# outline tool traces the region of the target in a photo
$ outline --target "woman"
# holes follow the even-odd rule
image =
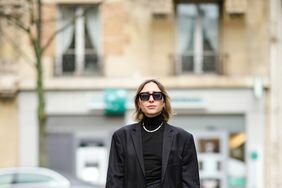
[[[135,119],[139,122],[121,128],[113,133],[109,161],[108,171],[107,175],[106,188],[200,188],[197,156],[193,136],[184,130],[173,126],[167,123],[171,115],[171,107],[169,97],[163,85],[158,80],[150,79],[142,83],[137,90],[135,97]]]

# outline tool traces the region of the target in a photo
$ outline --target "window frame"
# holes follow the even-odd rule
[[[57,36],[57,44],[56,58],[55,75],[60,76],[72,76],[76,75],[83,76],[89,75],[90,76],[101,76],[103,71],[102,62],[102,55],[101,48],[102,50],[101,37],[101,25],[100,7],[98,3],[96,4],[59,4],[57,7],[57,14],[60,15],[64,14],[60,12],[62,9],[73,8],[75,19],[73,27],[73,32],[72,37],[74,37],[75,43],[73,50],[68,48],[65,52],[61,53],[58,52],[58,48],[61,48],[60,43],[58,39],[61,36]],[[87,20],[86,16],[79,16],[84,14],[87,8],[92,9],[97,9],[97,14],[99,25],[98,31],[99,35],[99,46],[95,46],[93,43],[93,49],[89,49],[95,53],[92,54],[92,56],[95,56],[96,61],[95,62],[97,68],[89,71],[86,66],[87,62],[86,63],[87,55],[89,55],[89,50],[85,46],[85,29],[87,29],[85,26]],[[74,70],[64,71],[64,55],[67,55],[66,51],[73,51],[73,52],[69,54],[73,56],[73,61]],[[57,29],[61,29],[58,26]]]
[[[176,48],[175,63],[175,72],[177,75],[190,74],[221,74],[220,49],[220,27],[222,12],[222,6],[220,1],[212,0],[204,0],[200,2],[195,0],[183,0],[175,3],[176,21],[176,37],[177,39],[176,46],[179,46],[178,42],[180,37],[179,26],[178,6],[181,5],[215,5],[217,8],[217,50],[216,48],[213,54],[210,54],[213,52],[204,50],[204,34],[198,34],[196,37],[192,37],[199,42],[194,42],[193,50],[188,51],[185,50],[188,58],[192,58],[192,63],[187,65],[189,70],[185,70],[184,64],[182,60],[181,61],[182,56],[180,50]],[[209,57],[214,58],[214,66],[212,66],[212,70],[207,66],[209,63],[205,64],[204,59]],[[198,24],[198,26],[203,28],[195,28],[203,32],[204,30],[202,22],[201,24]]]

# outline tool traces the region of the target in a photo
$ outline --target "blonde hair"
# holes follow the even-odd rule
[[[144,118],[144,114],[143,113],[139,107],[139,94],[146,84],[150,83],[151,82],[155,83],[161,91],[163,93],[165,106],[164,107],[162,111],[162,115],[163,115],[165,121],[167,122],[170,118],[172,114],[172,110],[170,101],[170,97],[169,97],[167,92],[164,86],[158,81],[154,79],[148,79],[150,80],[146,80],[142,83],[141,83],[137,89],[134,99],[135,106],[134,119],[139,122],[140,121]]]

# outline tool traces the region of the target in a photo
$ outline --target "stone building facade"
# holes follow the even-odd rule
[[[67,24],[71,25],[58,34],[43,58],[48,120],[47,124],[50,167],[59,170],[65,170],[87,180],[87,170],[98,172],[95,177],[90,177],[91,181],[103,184],[106,166],[106,161],[99,158],[107,158],[110,137],[114,130],[132,121],[131,114],[133,110],[132,99],[135,89],[142,80],[149,78],[156,78],[163,82],[168,88],[176,114],[170,122],[193,133],[197,144],[203,186],[214,183],[223,188],[232,187],[279,187],[280,152],[277,148],[281,146],[279,123],[281,119],[281,102],[279,80],[281,40],[281,24],[281,1],[273,0],[160,0],[151,2],[146,0],[43,0],[43,10],[44,20],[52,20],[43,24],[43,43],[57,30]],[[13,166],[38,165],[37,131],[35,85],[35,71],[28,63],[33,53],[27,48],[29,41],[24,37],[19,37],[21,51],[28,55],[22,55],[6,38],[0,37],[4,45],[0,49],[0,112],[0,151],[8,154],[0,156],[0,167]],[[119,112],[107,113],[116,103],[125,107]],[[206,148],[213,145],[215,152]],[[9,66],[9,71],[4,70],[3,66]],[[4,34],[10,33],[1,28]],[[65,156],[72,156],[64,161]],[[7,64],[7,59],[13,63]]]

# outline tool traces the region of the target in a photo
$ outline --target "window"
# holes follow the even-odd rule
[[[59,9],[59,16],[58,29],[65,28],[63,31],[58,34],[57,47],[57,51],[58,57],[56,71],[59,75],[63,74],[78,75],[97,75],[101,74],[101,49],[100,34],[99,11],[98,6],[68,6],[60,5],[58,11]]]
[[[178,4],[177,7],[177,60],[176,69],[178,74],[187,73],[197,73],[199,74],[208,72],[213,73],[217,71],[218,61],[218,34],[219,36],[218,27],[219,11],[218,4],[212,3],[191,4],[185,3],[187,4]]]

